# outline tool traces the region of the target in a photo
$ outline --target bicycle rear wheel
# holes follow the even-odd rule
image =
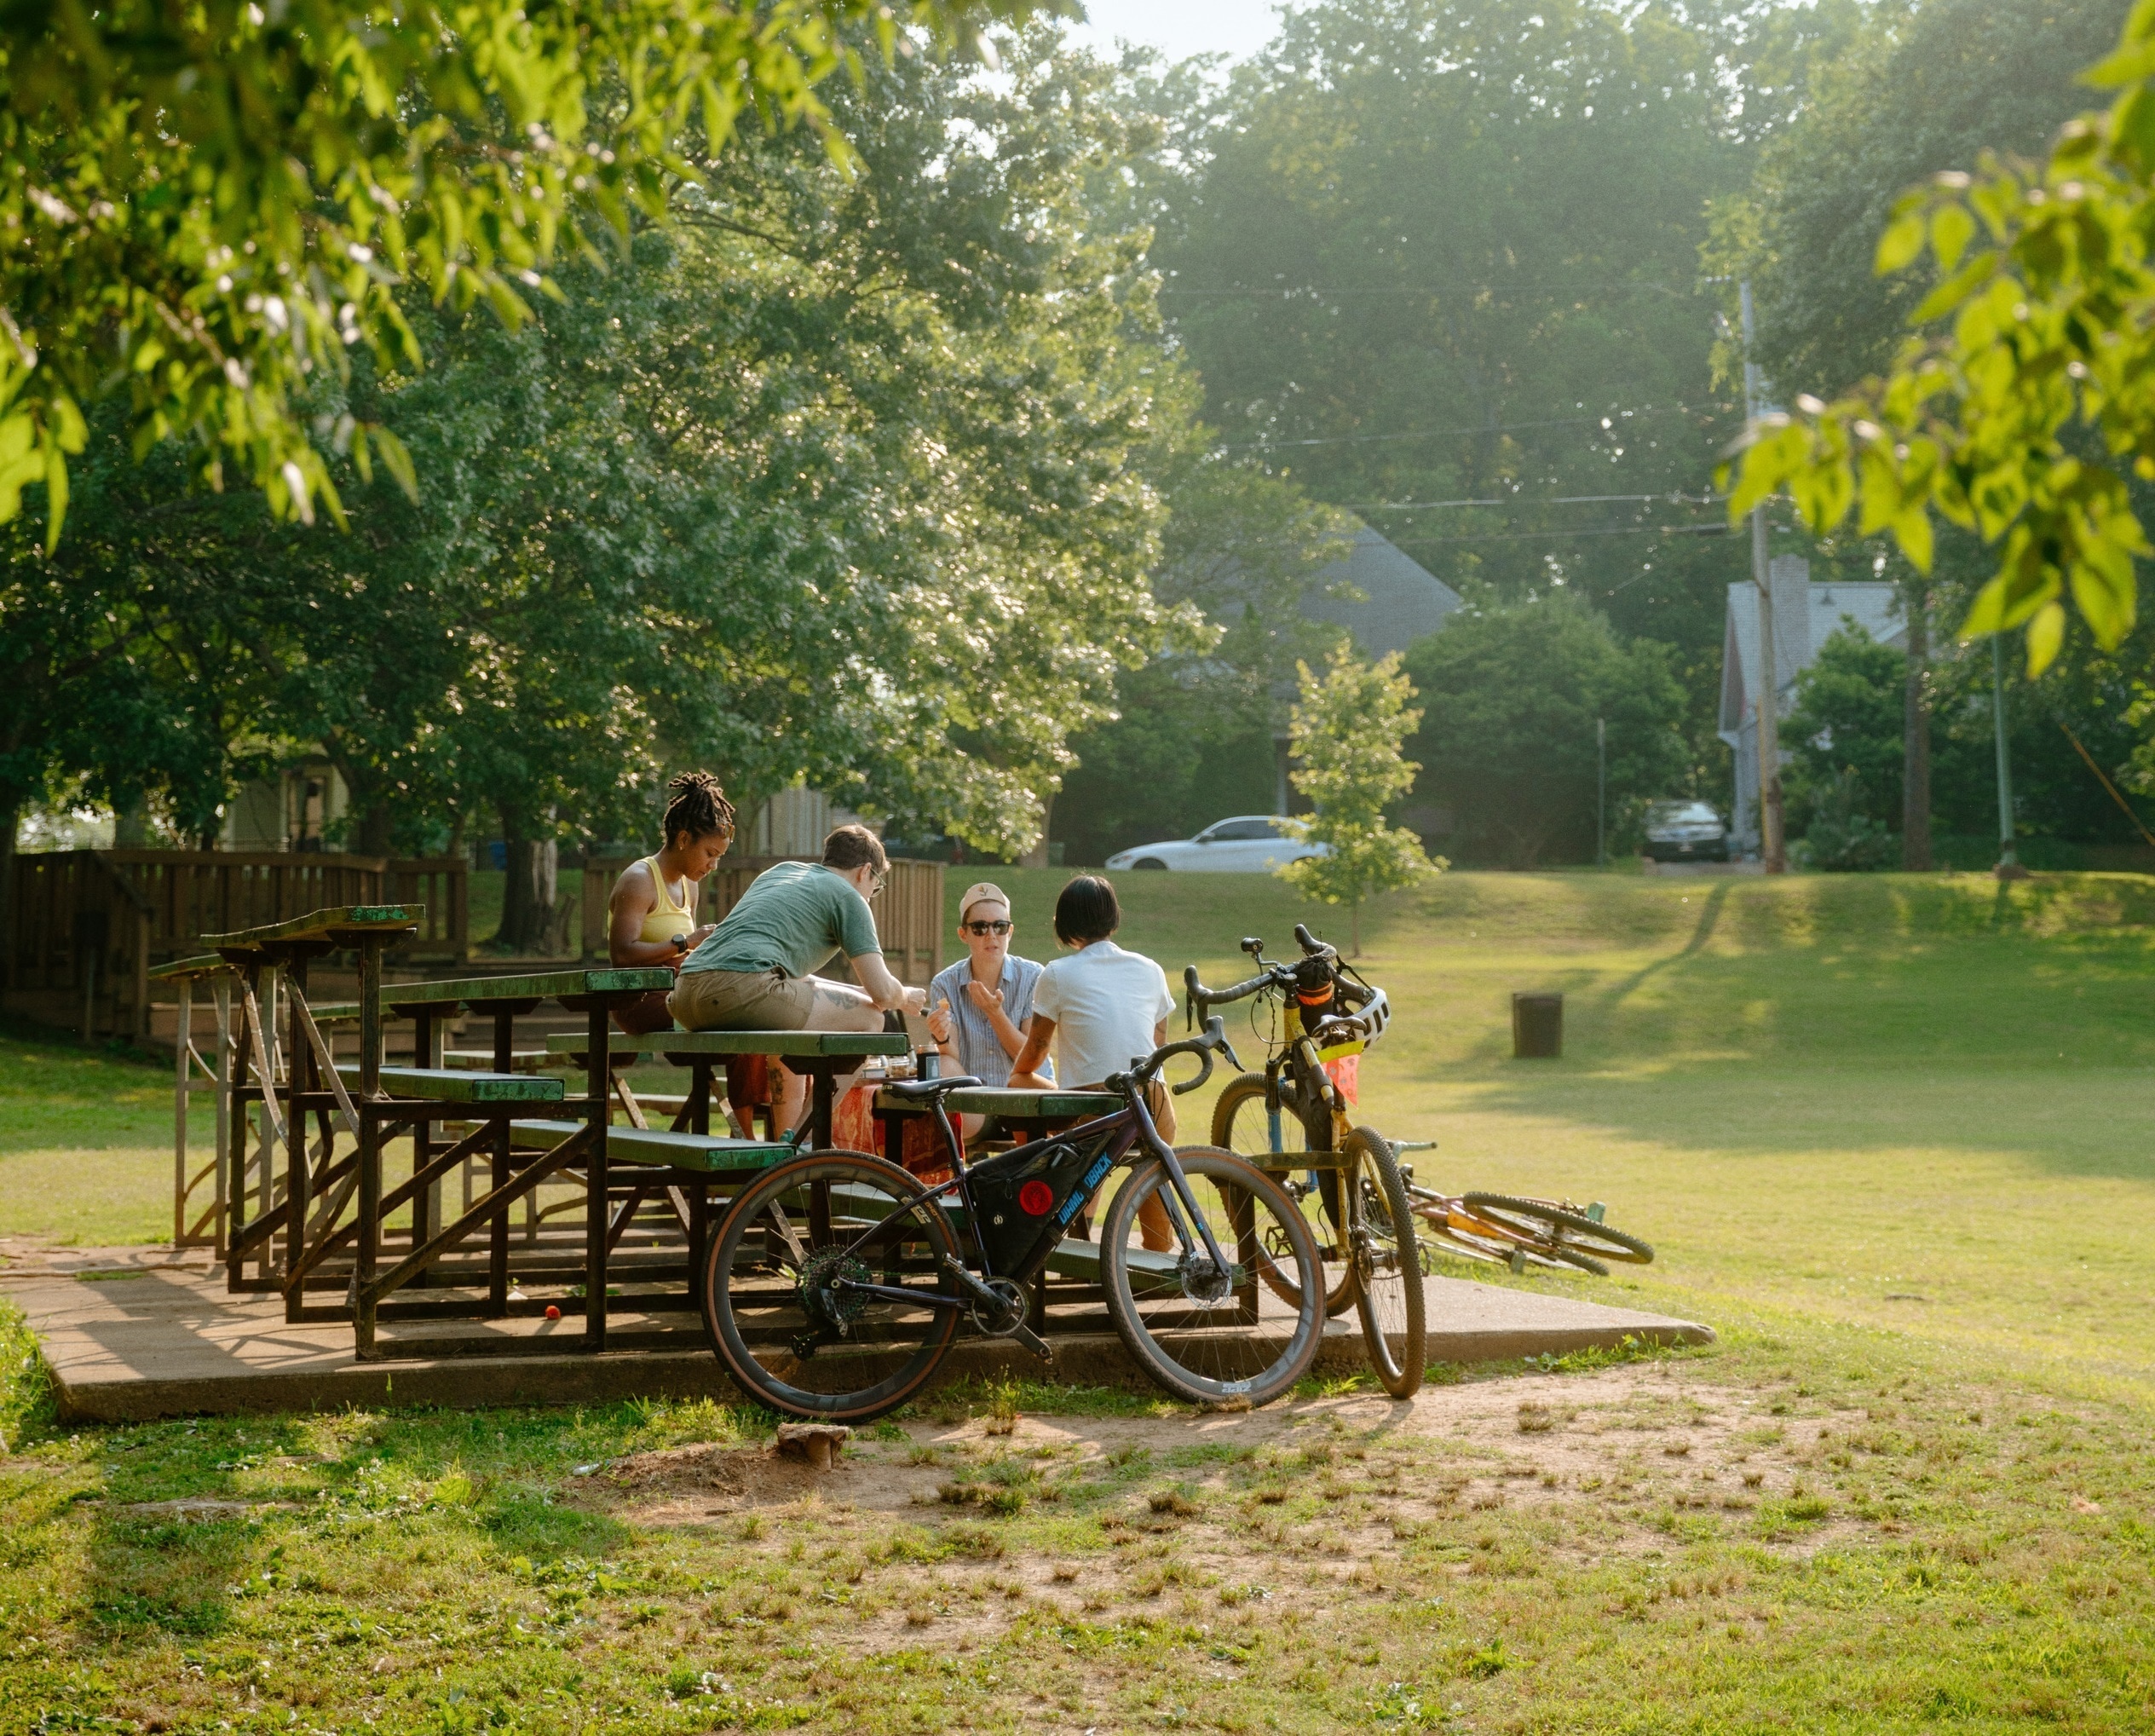
[[[959,1310],[927,1299],[958,1293],[942,1261],[957,1250],[947,1219],[918,1181],[896,1165],[865,1154],[827,1151],[792,1161],[767,1174],[739,1195],[712,1240],[704,1266],[704,1311],[712,1347],[747,1395],[793,1416],[832,1421],[869,1421],[908,1401],[931,1377],[959,1329]],[[848,1280],[919,1295],[919,1301],[855,1293],[842,1287]]]
[[[1230,1268],[1216,1271],[1160,1159],[1143,1158],[1123,1181],[1102,1220],[1103,1277],[1110,1315],[1133,1357],[1165,1390],[1193,1403],[1239,1399],[1262,1405],[1291,1387],[1316,1358],[1322,1329],[1315,1240],[1299,1209],[1276,1179],[1229,1151],[1196,1146],[1176,1152],[1196,1203]],[[1177,1246],[1167,1251],[1145,1250],[1138,1243],[1138,1208],[1157,1196],[1175,1226]],[[1292,1306],[1265,1299],[1268,1287],[1276,1297],[1285,1289],[1300,1300]],[[1275,1264],[1284,1268],[1276,1285],[1265,1274]]]
[[[1340,1317],[1355,1304],[1354,1263],[1347,1257],[1342,1174],[1328,1168],[1306,1177],[1293,1174],[1298,1162],[1311,1152],[1301,1104],[1291,1083],[1282,1085],[1276,1140],[1263,1075],[1246,1074],[1230,1082],[1214,1104],[1213,1145],[1237,1154],[1298,1191],[1304,1216],[1311,1224],[1325,1275],[1327,1318]],[[1299,1307],[1299,1295],[1284,1288],[1288,1269],[1284,1262],[1266,1271],[1265,1282],[1291,1306]],[[1320,1162],[1334,1162],[1330,1151],[1319,1151]]]
[[[1421,1385],[1426,1359],[1426,1298],[1415,1220],[1403,1178],[1388,1141],[1363,1127],[1351,1131],[1341,1150],[1357,1160],[1350,1174],[1354,1189],[1350,1213],[1351,1251],[1356,1275],[1357,1302],[1373,1368],[1387,1393],[1396,1398],[1410,1397]]]
[[[1474,1192],[1462,1196],[1462,1204],[1475,1215],[1530,1239],[1536,1251],[1603,1277],[1607,1275],[1606,1260],[1644,1264],[1652,1261],[1655,1251],[1648,1243],[1553,1202]]]

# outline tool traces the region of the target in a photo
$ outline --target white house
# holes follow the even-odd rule
[[[1807,561],[1795,556],[1781,556],[1771,562],[1778,718],[1785,718],[1793,702],[1795,680],[1813,660],[1821,644],[1850,619],[1879,643],[1899,647],[1905,644],[1899,588],[1888,582],[1812,583]],[[1734,799],[1731,819],[1732,841],[1749,854],[1760,848],[1756,695],[1760,681],[1759,594],[1755,584],[1748,580],[1728,585],[1718,735],[1734,752]]]

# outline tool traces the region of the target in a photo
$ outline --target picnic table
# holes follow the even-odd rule
[[[1036,1138],[1063,1130],[1075,1122],[1114,1113],[1123,1106],[1123,1100],[1113,1093],[1026,1090],[977,1086],[946,1093],[944,1099],[952,1115],[971,1114],[987,1118],[992,1128]],[[873,1101],[873,1114],[884,1125],[886,1151],[900,1151],[902,1124],[906,1119],[932,1115],[931,1105],[885,1091],[878,1093]]]
[[[614,1010],[673,982],[671,971],[662,966],[569,970],[383,985],[372,1016],[361,994],[362,1065],[349,1071],[361,1090],[357,1221],[331,1235],[349,1234],[355,1249],[350,1295],[356,1347],[362,1358],[385,1354],[377,1328],[395,1293],[429,1276],[482,1226],[488,1231],[484,1315],[498,1318],[511,1312],[509,1210],[550,1179],[580,1173],[585,1197],[582,1262],[584,1329],[578,1347],[594,1352],[606,1348],[608,1260],[644,1198],[634,1187],[617,1214],[608,1122],[611,1081],[602,1052]],[[550,1001],[586,1018],[582,1043],[599,1048],[577,1097],[559,1077],[519,1070],[513,1040],[515,1018]],[[468,1012],[492,1021],[492,1070],[442,1065],[440,1040],[447,1023]],[[489,1160],[489,1185],[450,1222],[438,1222],[434,1197],[441,1179],[482,1155]],[[385,1192],[381,1186],[380,1144],[389,1128],[407,1131],[414,1147],[411,1178]],[[413,1067],[380,1067],[381,1022],[395,1017],[413,1023]],[[412,1225],[408,1251],[383,1271],[380,1224],[385,1214],[409,1206]],[[399,1355],[442,1353],[465,1347],[459,1340],[403,1340],[393,1347]],[[520,1135],[520,1129],[536,1122],[573,1130],[540,1142]],[[437,1151],[434,1122],[453,1120],[467,1130]],[[370,1031],[377,1062],[371,1077],[365,1070]],[[392,1312],[444,1312],[422,1302]],[[556,1340],[532,1347],[554,1352]]]
[[[359,955],[362,1016],[362,1063],[371,1078],[379,1066],[378,1019],[364,1017],[366,1008],[377,1010],[383,951],[418,931],[424,907],[400,904],[329,908],[279,922],[204,937],[205,945],[237,978],[239,1020],[233,1047],[238,1063],[228,1069],[222,1161],[226,1167],[224,1255],[232,1290],[283,1290],[289,1319],[301,1319],[303,1297],[295,1280],[317,1184],[332,1187],[351,1173],[352,1159],[335,1162],[332,1114],[355,1133],[358,1126],[305,994],[308,964],[314,958],[347,949]],[[262,1105],[255,1186],[248,1188],[245,1145],[253,1104]],[[281,1082],[276,1060],[279,1035],[270,1024],[281,997],[288,1016]],[[318,1123],[319,1145],[310,1154],[305,1129],[310,1113]],[[282,1231],[281,1259],[273,1240]],[[251,1254],[258,1273],[247,1276]]]
[[[631,1036],[616,1031],[609,1035],[608,1054],[624,1063],[655,1053],[692,1070],[692,1085],[677,1124],[708,1132],[712,1075],[729,1056],[775,1056],[792,1072],[808,1077],[811,1088],[808,1147],[829,1148],[837,1075],[853,1072],[869,1058],[903,1056],[910,1052],[908,1039],[902,1032],[714,1031],[669,1030]],[[585,1040],[571,1034],[548,1038],[548,1048],[589,1065]]]

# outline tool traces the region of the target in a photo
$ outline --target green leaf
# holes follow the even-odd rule
[[[2066,614],[2062,606],[2054,601],[2040,608],[2030,620],[2026,632],[2027,666],[2030,678],[2039,677],[2053,663],[2063,644]]]
[[[1926,324],[1957,308],[1965,298],[1997,272],[1997,260],[1987,253],[1971,262],[1933,288],[1909,317],[1912,325]]]
[[[1927,575],[1931,571],[1934,554],[1933,533],[1927,508],[1919,505],[1893,520],[1892,529],[1897,543],[1904,556],[1918,572]]]
[[[1977,234],[1977,224],[1965,206],[1956,202],[1940,205],[1931,221],[1931,240],[1941,269],[1950,272],[1958,265],[1968,245]]]
[[[1896,216],[1881,234],[1876,251],[1874,270],[1878,276],[1887,276],[1908,268],[1920,254],[1925,237],[1925,222],[1920,206]]]

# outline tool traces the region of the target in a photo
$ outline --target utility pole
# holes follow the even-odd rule
[[[1778,735],[1778,689],[1767,528],[1765,507],[1762,502],[1751,513],[1752,565],[1757,594],[1760,689],[1756,698],[1761,862],[1766,873],[1778,874],[1786,870]],[[1755,316],[1749,279],[1739,283],[1748,418],[1754,426],[1766,409],[1762,374],[1755,360]]]
[[[1605,868],[1607,864],[1605,845],[1605,720],[1599,716],[1596,720],[1597,751],[1597,868]]]
[[[1994,872],[2000,880],[2025,878],[2026,870],[2018,862],[2008,736],[2006,704],[2000,635],[1991,635],[1993,672],[1994,726],[2001,855]]]

